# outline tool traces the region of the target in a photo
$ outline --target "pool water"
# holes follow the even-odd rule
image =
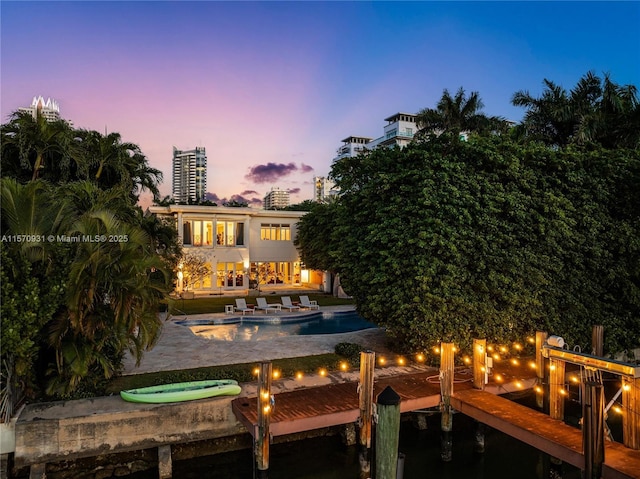
[[[318,335],[351,332],[376,327],[376,325],[365,320],[354,311],[342,311],[340,312],[318,312],[287,316],[260,315],[237,317],[226,319],[204,319],[177,321],[176,323],[189,327],[194,334],[208,339],[228,341],[257,341],[297,335]]]

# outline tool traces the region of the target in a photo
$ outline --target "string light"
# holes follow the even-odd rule
[[[512,365],[517,366],[519,365],[519,361],[518,360],[514,358],[514,359],[511,360]]]
[[[469,356],[465,356],[463,359],[464,363],[466,364],[470,364],[472,361],[470,357]]]
[[[531,337],[527,337],[527,340],[530,344],[534,344],[535,342],[535,338]]]
[[[617,413],[620,414],[624,413],[623,412],[622,408],[617,405],[616,405],[611,408]]]
[[[529,363],[529,367],[534,370],[538,369],[537,368],[537,366],[535,362],[531,361]]]
[[[523,386],[522,382],[518,381],[517,382],[516,380],[515,385],[518,388],[522,388]]]
[[[505,353],[508,351],[506,347],[504,346],[502,346],[498,349],[500,349],[500,352],[504,354]]]
[[[514,345],[514,349],[518,350],[516,351],[520,351],[522,350],[522,346],[518,343],[515,343]]]
[[[400,366],[401,364],[401,366],[405,364],[405,359],[403,357],[399,357],[397,361]]]
[[[494,360],[499,361],[501,358],[499,354],[498,353],[494,353],[492,357],[493,357]]]
[[[341,362],[340,365],[340,369],[343,371],[347,371],[348,367],[348,364],[345,362]]]
[[[623,390],[628,392],[629,390],[630,392],[631,388],[630,384],[624,384],[623,386]]]
[[[493,346],[489,345],[488,347],[487,345],[487,349],[489,352],[493,352],[494,350]]]
[[[323,377],[327,375],[327,370],[323,368],[322,367],[319,371],[320,377],[321,375]]]
[[[499,374],[498,373],[495,377],[496,382],[501,382],[503,381],[503,377]]]
[[[280,376],[280,371],[276,370],[274,370],[272,374],[273,379],[278,379]]]
[[[268,414],[269,413],[271,409],[270,405],[265,405],[263,408],[263,412],[266,414]]]
[[[579,380],[577,376],[571,376],[570,379],[573,383],[579,383]]]
[[[260,370],[257,366],[256,368],[253,369],[253,375],[256,376],[259,374]]]
[[[301,372],[297,372],[296,375],[296,379],[300,380],[301,379],[303,378],[303,373]]]
[[[434,347],[434,353],[436,354],[440,354],[440,348],[438,347]]]
[[[534,389],[536,393],[541,394],[542,394],[543,391],[541,387],[536,385]]]
[[[379,357],[378,361],[380,365],[384,365],[386,362],[385,358],[383,357]]]
[[[563,388],[561,388],[559,392],[560,394],[564,396],[567,395],[567,391]]]
[[[269,392],[267,391],[262,391],[261,394],[262,399],[264,400],[268,400],[269,398]]]
[[[423,362],[425,360],[425,356],[421,353],[420,353],[416,355],[416,360],[419,362]]]

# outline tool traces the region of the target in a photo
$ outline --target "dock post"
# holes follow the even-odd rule
[[[37,464],[31,465],[29,473],[29,479],[45,479],[46,477],[46,464],[44,463],[39,463],[41,464]]]
[[[549,414],[553,419],[564,420],[564,394],[566,394],[564,389],[565,373],[565,363],[563,360],[553,359],[549,359]]]
[[[171,445],[163,445],[158,447],[157,453],[158,455],[158,465],[159,479],[172,479],[172,466]]]
[[[477,389],[484,390],[486,383],[487,372],[486,367],[486,339],[473,339],[473,359],[472,363],[473,373],[473,386]]]
[[[592,354],[596,356],[602,357],[604,355],[603,350],[603,338],[604,330],[602,325],[594,325],[592,329]]]
[[[482,455],[485,451],[485,425],[481,422],[475,420],[474,441],[474,452]]]
[[[601,479],[604,460],[604,396],[603,385],[591,381],[584,383],[585,391],[583,398],[583,450],[585,462],[583,479]]]
[[[398,452],[400,421],[400,396],[388,385],[379,395],[377,399],[377,409],[378,419],[376,429],[375,454],[376,465],[375,470],[375,475],[376,479],[397,479],[398,456]]]
[[[270,419],[272,411],[271,394],[272,362],[260,362],[258,378],[258,387],[257,430],[255,436],[255,445],[256,479],[265,479],[268,477],[270,436]]]
[[[441,401],[440,405],[441,413],[441,460],[449,463],[452,459],[452,435],[453,415],[450,403],[451,395],[453,392],[454,370],[454,343],[441,343],[440,379],[441,389]]]
[[[640,378],[633,378],[629,376],[622,376],[622,405],[624,409],[623,414],[623,442],[625,446],[631,449],[640,450]]]
[[[540,410],[544,410],[544,400],[546,393],[544,385],[545,365],[544,357],[542,353],[542,347],[546,341],[548,334],[545,332],[537,331],[535,338],[535,351],[536,363],[537,385],[541,390],[536,395],[536,402],[537,406]]]
[[[360,379],[358,387],[359,397],[359,405],[360,415],[358,423],[359,427],[358,438],[360,473],[361,479],[366,479],[370,477],[371,467],[371,456],[370,458],[373,412],[373,396],[375,361],[375,353],[371,351],[362,351],[360,357]]]

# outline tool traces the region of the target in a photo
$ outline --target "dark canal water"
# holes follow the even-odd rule
[[[440,415],[429,416],[428,429],[420,431],[410,421],[402,422],[399,451],[405,454],[404,479],[548,479],[550,466],[548,456],[517,440],[489,428],[485,431],[485,454],[474,453],[474,421],[460,414],[454,416],[454,437],[453,462],[443,463],[440,458]],[[305,440],[292,443],[271,445],[269,479],[355,479],[359,477],[357,448],[344,446],[339,435]],[[174,477],[180,479],[253,479],[252,456],[250,451],[241,451],[183,461],[174,461]],[[581,479],[580,470],[565,464],[561,466],[563,479]],[[157,471],[128,476],[129,479],[157,479]]]

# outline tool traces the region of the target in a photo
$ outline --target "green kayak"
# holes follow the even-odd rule
[[[225,396],[236,395],[241,392],[241,388],[235,380],[205,380],[161,385],[121,391],[120,394],[123,399],[127,401],[141,403],[165,403],[185,401],[207,398],[217,396]]]

